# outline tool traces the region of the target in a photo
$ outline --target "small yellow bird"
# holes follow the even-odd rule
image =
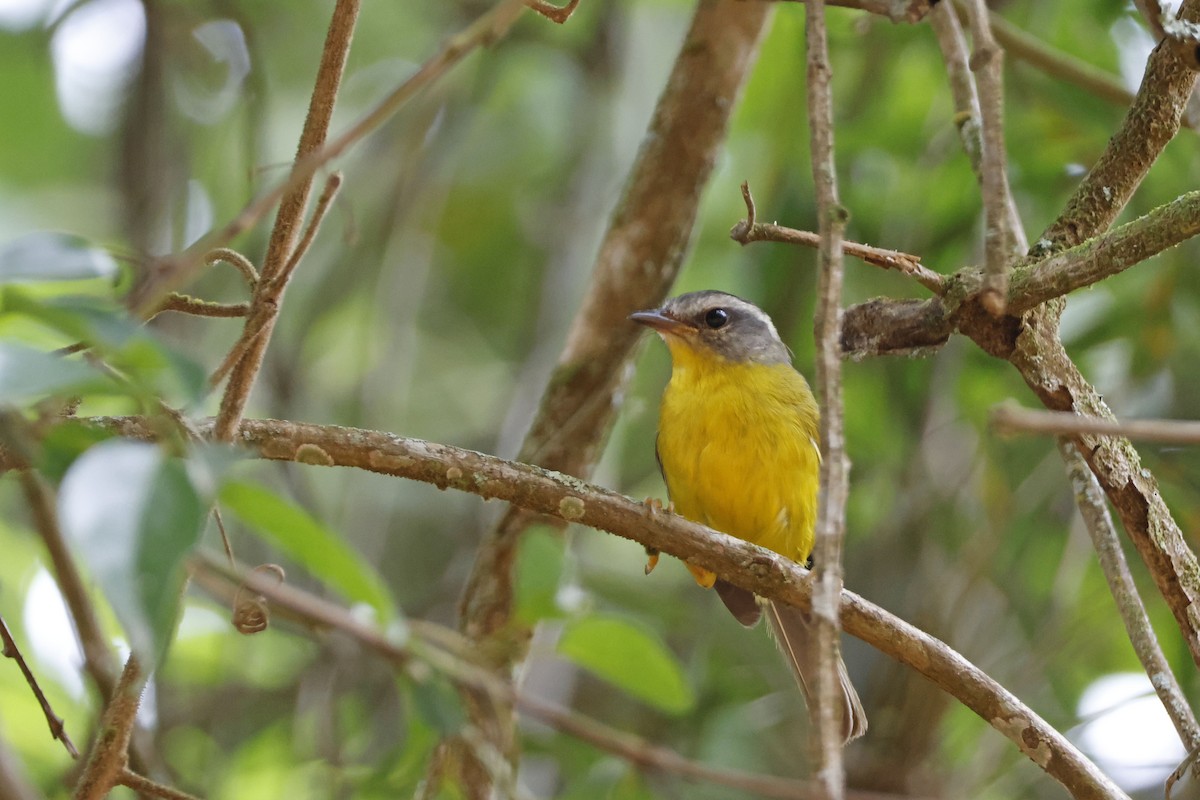
[[[768,316],[754,305],[730,294],[705,290],[675,297],[658,309],[635,312],[629,318],[658,332],[670,351],[673,369],[662,398],[656,452],[673,509],[683,516],[806,564],[813,549],[821,455],[818,443],[819,410],[807,382],[791,365],[790,353]],[[788,661],[810,706],[816,665],[811,644],[815,632],[809,614],[786,604],[767,602],[701,568],[687,565],[699,585],[714,587],[724,603],[742,625],[755,626],[765,607],[775,640]],[[865,713],[843,663],[839,662],[842,732],[846,742],[862,735],[868,728]],[[652,569],[658,554],[651,553],[647,571]]]

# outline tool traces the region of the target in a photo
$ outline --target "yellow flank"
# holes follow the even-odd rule
[[[668,490],[676,511],[686,517],[770,549],[804,564],[813,548],[819,475],[818,408],[806,381],[791,365],[733,361],[705,348],[696,348],[676,336],[665,336],[673,361],[672,375],[662,399],[657,448]],[[712,574],[694,567],[693,573],[702,585],[712,586]]]

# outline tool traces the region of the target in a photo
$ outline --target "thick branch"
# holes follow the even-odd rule
[[[1047,228],[1035,245],[1035,254],[1073,246],[1107,229],[1127,204],[1134,191],[1168,142],[1177,134],[1182,116],[1196,81],[1196,74],[1188,63],[1172,48],[1160,42],[1148,61],[1142,84],[1121,126],[1111,139],[1105,151],[1083,180],[1058,219]],[[1200,8],[1200,2],[1185,0],[1180,12],[1181,18],[1195,19]]]
[[[1007,305],[1010,315],[1025,313],[1048,301],[1117,274],[1200,233],[1200,192],[1190,192],[1130,223],[1064,251],[1013,269],[1008,290]],[[914,349],[941,346],[955,331],[962,331],[978,341],[985,336],[998,337],[988,351],[1005,358],[1012,350],[1019,327],[1015,315],[997,320],[980,318],[982,278],[979,269],[968,267],[944,278],[942,296],[925,300],[874,300],[848,308],[843,318],[842,347],[850,357],[910,352]]]
[[[661,302],[676,277],[688,246],[701,194],[717,158],[742,85],[749,72],[771,9],[768,3],[744,3],[733,0],[705,0],[699,5],[596,259],[593,280],[577,314],[519,458],[573,475],[586,476],[599,456],[640,330],[626,319],[630,312]],[[503,627],[508,621],[512,598],[511,569],[516,540],[526,521],[513,511],[484,540],[462,599],[463,630],[477,639]]]

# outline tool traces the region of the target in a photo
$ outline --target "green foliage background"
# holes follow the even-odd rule
[[[588,280],[590,264],[692,10],[683,0],[586,0],[562,28],[528,14],[499,46],[476,54],[336,164],[347,175],[341,196],[291,286],[249,414],[380,429],[511,457],[516,450]],[[1103,673],[1139,669],[1077,518],[1058,455],[1048,439],[998,439],[986,429],[987,410],[1003,401],[1036,404],[1014,370],[962,340],[930,356],[846,364],[847,436],[853,466],[846,585],[947,641],[1061,729],[1071,729],[1080,692]],[[35,229],[77,233],[123,259],[165,231],[128,220],[126,178],[137,178],[179,249],[188,224],[221,223],[282,175],[294,152],[331,3],[235,4],[208,1],[147,4],[162,28],[148,55],[165,80],[155,89],[131,82],[122,120],[105,136],[75,132],[60,114],[50,45],[56,26],[0,32],[5,117],[0,129],[0,244]],[[671,560],[647,578],[636,545],[582,528],[562,539],[537,533],[521,555],[522,618],[545,621],[524,680],[531,691],[708,763],[802,777],[805,712],[765,632],[743,630]],[[222,608],[193,588],[181,629],[153,682],[154,740],[178,786],[208,797],[399,797],[414,790],[439,732],[461,723],[454,694],[437,681],[401,680],[367,653],[281,625],[250,639],[231,633]],[[294,583],[450,625],[477,540],[498,512],[474,497],[343,469],[242,462],[225,473],[240,506],[231,527],[240,559],[284,562]],[[980,195],[958,142],[940,56],[930,30],[831,8],[839,176],[851,239],[914,253],[941,273],[982,261]],[[750,181],[761,218],[815,230],[804,101],[803,5],[780,3],[698,219],[692,253],[677,288],[730,290],[767,308],[810,378],[815,253],[765,243],[741,249],[726,233],[745,214],[737,184]],[[1121,417],[1200,418],[1200,283],[1190,278],[1198,248],[1191,242],[1072,298],[1063,327],[1068,350]],[[918,794],[988,798],[1061,796],[1061,790],[983,722],[912,673],[853,640],[846,657],[871,719],[871,734],[847,752],[852,785]],[[1006,82],[1010,178],[1031,238],[1052,221],[1124,111],[1011,58]],[[332,130],[343,130],[487,4],[471,0],[365,3]],[[138,413],[155,393],[202,415],[217,409],[193,378],[219,364],[240,323],[166,314],[149,326],[153,343],[125,362],[139,387],[89,387],[78,413]],[[523,727],[526,777],[545,797],[730,797],[725,791],[640,773],[616,758],[531,723]],[[635,497],[664,495],[652,454],[657,401],[670,365],[661,346],[645,347],[595,481]],[[1120,2],[998,2],[1005,18],[1051,45],[1115,74],[1123,61],[1114,31],[1136,28],[1135,13]],[[45,592],[30,594],[46,562],[14,478],[0,480],[0,613],[24,643],[56,613]],[[67,764],[12,663],[0,663],[0,737],[41,792],[64,797]],[[183,112],[180,92],[216,93],[227,73],[192,37],[200,23],[232,18],[245,35],[252,68],[227,113],[199,120]],[[1200,530],[1200,459],[1176,447],[1141,447],[1185,533]],[[1130,203],[1127,220],[1198,185],[1195,133],[1182,133]],[[95,691],[77,689],[27,646],[27,653],[73,735],[82,738],[97,711]],[[20,297],[6,292],[0,337],[48,351],[78,336],[13,306]],[[847,260],[845,301],[924,294],[910,280]],[[1173,621],[1147,579],[1143,586],[1162,644],[1194,698],[1195,673]],[[83,292],[103,303],[123,287],[94,281],[19,286],[37,308]],[[190,289],[198,296],[236,302],[245,292],[233,270],[216,266]],[[302,553],[323,536],[351,547],[336,569]],[[558,634],[587,651],[582,660],[626,692],[552,654]],[[87,442],[47,443],[55,481]],[[303,521],[272,533],[269,518],[281,497]],[[256,261],[265,249],[265,225],[234,244]],[[662,659],[670,676],[655,685],[643,659]],[[623,650],[591,637],[585,625],[614,633]]]

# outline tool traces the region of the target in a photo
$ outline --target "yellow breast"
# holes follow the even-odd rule
[[[737,363],[675,343],[672,347],[673,374],[663,396],[657,448],[669,494],[679,514],[768,548],[803,563],[813,548],[820,457],[818,445],[818,409],[805,379],[788,364]]]

